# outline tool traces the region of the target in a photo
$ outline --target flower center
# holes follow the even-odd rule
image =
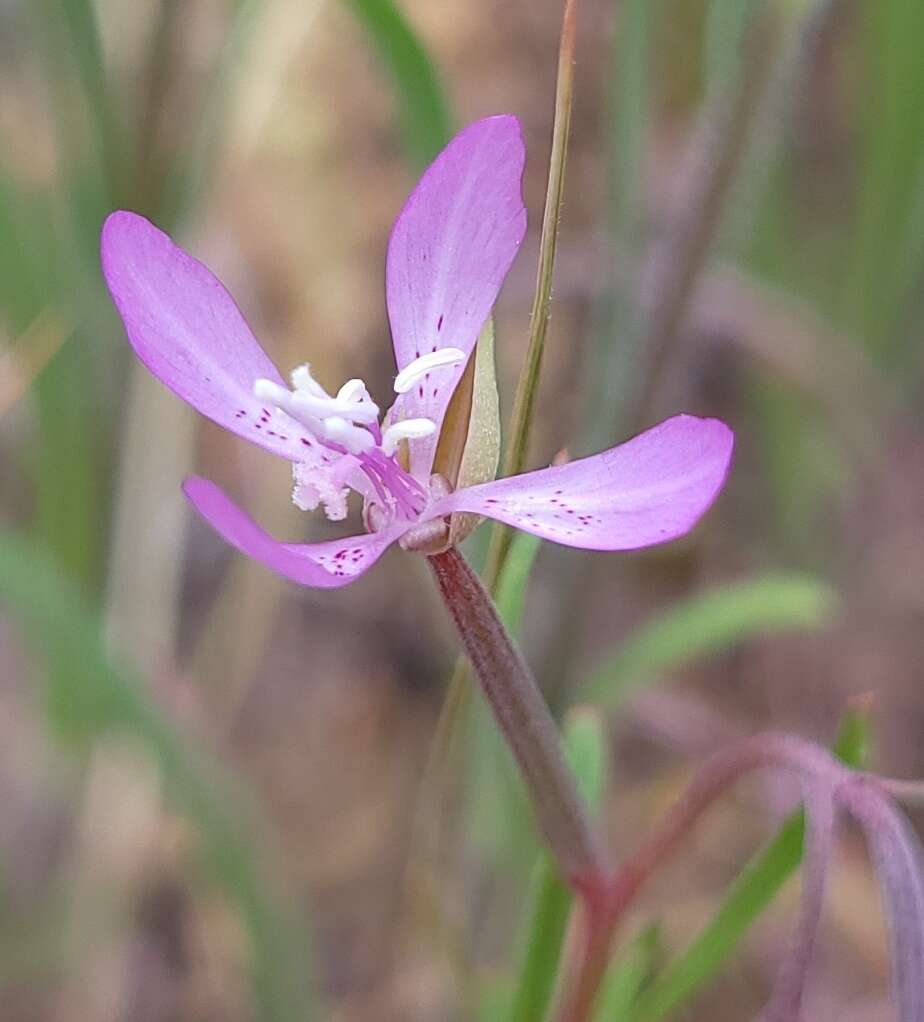
[[[296,486],[293,498],[298,506],[311,510],[323,501],[329,518],[343,518],[346,513],[346,491],[352,489],[362,494],[367,502],[378,502],[392,517],[417,518],[426,506],[428,495],[424,486],[400,465],[396,457],[401,441],[423,438],[435,432],[436,424],[428,418],[409,418],[390,424],[383,430],[380,424],[380,410],[361,379],[351,379],[332,396],[314,379],[309,364],[296,368],[291,375],[291,390],[271,380],[258,379],[252,388],[256,397],[275,406],[303,426],[320,446],[336,454],[354,459],[319,457],[309,449],[304,462],[294,465]],[[435,369],[455,365],[466,357],[460,350],[449,348],[421,357],[405,368],[396,380],[395,389],[399,393],[414,386],[416,381]]]

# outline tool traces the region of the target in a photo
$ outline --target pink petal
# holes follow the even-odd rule
[[[145,218],[130,212],[116,211],[107,218],[102,229],[101,253],[103,274],[135,352],[152,373],[190,405],[220,425],[277,454],[297,462],[315,442],[300,425],[282,413],[265,406],[252,395],[253,384],[259,377],[282,382],[276,369],[254,337],[230,294],[212,273]]]
[[[727,476],[734,440],[731,430],[719,420],[680,415],[668,420],[617,447],[577,461],[457,491],[430,507],[426,517],[440,517],[455,511],[475,512],[565,545],[602,550],[623,550],[640,548],[671,540],[688,532],[715,500]]]
[[[292,544],[279,542],[256,525],[218,486],[201,477],[189,477],[182,486],[187,497],[199,513],[229,544],[279,574],[300,584],[320,588],[334,588],[346,585],[365,573],[397,538],[407,530],[408,522],[393,526],[380,532],[314,544]]]
[[[525,233],[526,214],[520,193],[525,151],[517,118],[506,115],[487,118],[470,125],[453,139],[424,174],[397,219],[389,242],[386,269],[387,304],[398,370],[422,355],[447,346],[471,353]],[[435,371],[398,400],[399,418],[426,417],[440,426],[449,400],[465,365]],[[438,435],[411,442],[411,469],[419,477],[428,476]]]

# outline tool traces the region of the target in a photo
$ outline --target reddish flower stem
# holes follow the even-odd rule
[[[707,808],[744,774],[762,767],[775,766],[833,779],[843,775],[846,769],[823,750],[797,738],[774,733],[769,733],[749,738],[716,755],[704,765],[651,838],[615,872],[603,892],[584,891],[583,937],[579,950],[579,958],[571,984],[566,990],[558,1022],[585,1022],[589,1019],[608,965],[610,948],[617,928],[641,887],[673,853]]]
[[[608,870],[602,844],[592,827],[583,802],[563,754],[557,727],[529,670],[505,628],[484,585],[455,547],[429,557],[439,588],[488,703],[519,766],[543,834],[564,879],[578,891],[605,891]]]
[[[525,662],[506,631],[487,590],[456,548],[428,557],[442,595],[485,696],[519,766],[542,831],[561,873],[580,899],[581,929],[575,959],[557,1018],[558,1022],[589,1022],[607,968],[615,932],[642,885],[669,858],[706,809],[744,774],[766,766],[782,767],[833,787],[850,772],[823,749],[795,737],[772,733],[751,737],[720,753],[706,763],[652,837],[616,871],[611,873],[561,749],[557,728]]]

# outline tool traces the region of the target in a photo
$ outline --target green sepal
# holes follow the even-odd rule
[[[494,351],[494,333],[493,320],[489,319],[482,330],[473,357],[457,387],[445,416],[433,469],[447,480],[454,490],[493,480],[497,473],[500,451],[500,414]],[[479,524],[481,517],[467,512],[451,515],[450,540],[454,546],[466,538]]]

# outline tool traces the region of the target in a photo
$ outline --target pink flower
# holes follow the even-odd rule
[[[332,395],[315,380],[307,364],[293,371],[289,388],[252,334],[233,299],[212,273],[141,216],[119,210],[108,217],[102,231],[102,271],[133,348],[152,373],[189,404],[219,424],[293,463],[294,503],[306,510],[322,505],[331,519],[345,518],[350,490],[363,498],[368,533],[317,544],[284,544],[266,534],[213,483],[193,476],[184,483],[185,494],[202,516],[232,545],[297,583],[320,587],[342,586],[364,573],[392,543],[428,550],[448,534],[442,522],[458,511],[489,517],[566,545],[603,550],[636,549],[686,534],[713,502],[725,479],[733,446],[732,432],[720,421],[681,415],[666,421],[622,445],[572,463],[449,491],[446,481],[431,473],[446,410],[525,233],[526,217],[519,187],[526,153],[516,118],[498,115],[475,123],[456,136],[425,173],[397,219],[389,244],[386,271],[387,304],[398,371],[395,402],[383,418],[361,379],[352,379]]]

